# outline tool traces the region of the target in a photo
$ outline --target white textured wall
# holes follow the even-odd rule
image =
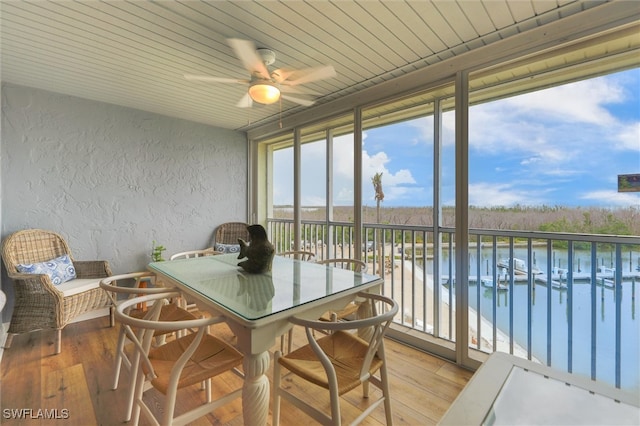
[[[13,85],[2,85],[1,169],[2,197],[2,238],[17,230],[28,228],[42,228],[56,231],[65,236],[76,260],[108,259],[115,274],[145,269],[153,239],[167,248],[166,254],[208,246],[216,226],[224,221],[246,221],[247,177],[247,150],[245,134],[154,114]],[[9,280],[3,279],[6,292]]]

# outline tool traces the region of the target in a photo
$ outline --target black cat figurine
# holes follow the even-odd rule
[[[270,271],[275,253],[275,247],[268,241],[266,231],[262,225],[255,224],[247,227],[251,239],[250,244],[241,239],[237,239],[240,246],[240,251],[238,259],[242,259],[246,257],[247,259],[237,264],[247,272],[252,273],[262,273]]]

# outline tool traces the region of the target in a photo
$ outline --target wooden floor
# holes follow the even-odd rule
[[[1,413],[0,423],[4,425],[121,425],[128,386],[126,372],[117,391],[111,390],[114,347],[117,339],[117,328],[108,328],[108,317],[68,325],[63,331],[62,354],[52,356],[54,332],[37,332],[16,336],[10,349],[5,350],[2,358],[0,391]],[[389,340],[385,347],[389,365],[394,423],[398,425],[431,425],[437,423],[470,378],[472,373],[455,365]],[[194,423],[198,425],[243,425],[241,401],[238,399]],[[361,396],[361,388],[348,393],[342,405],[343,421],[350,421],[356,417],[359,409],[368,403]],[[286,426],[314,423],[289,403],[283,402],[281,410],[281,424]],[[180,394],[178,412],[203,400],[203,392],[197,385]],[[240,379],[230,374],[219,378],[214,383],[223,393],[231,387],[242,385]],[[384,424],[384,410],[381,406],[362,424],[375,425]],[[322,390],[306,384],[305,393],[312,398],[329,403]],[[221,324],[211,331],[233,343],[234,337],[225,324]],[[294,335],[294,342],[303,344],[307,340],[301,332]],[[285,382],[295,389],[298,383],[285,377]],[[163,398],[159,393],[148,398]],[[372,393],[379,391],[371,386]]]

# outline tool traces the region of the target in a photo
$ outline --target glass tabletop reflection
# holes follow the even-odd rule
[[[191,291],[233,312],[247,320],[255,320],[311,302],[379,280],[376,276],[342,269],[310,262],[275,256],[271,272],[261,274],[250,274],[238,267],[237,253],[187,259],[149,263],[149,269],[169,277]]]

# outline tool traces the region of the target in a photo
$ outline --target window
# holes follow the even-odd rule
[[[417,345],[416,335],[431,335],[440,339],[419,341],[428,350],[469,364],[471,352],[505,351],[625,386],[637,384],[638,332],[640,326],[626,300],[620,307],[599,304],[590,292],[586,297],[576,281],[569,299],[567,276],[579,277],[582,271],[614,274],[613,270],[640,271],[638,193],[617,193],[617,174],[637,173],[640,145],[638,138],[640,70],[633,28],[592,40],[585,40],[469,73],[469,108],[458,122],[468,131],[468,151],[456,145],[456,116],[453,79],[391,99],[372,101],[349,114],[299,126],[300,178],[294,176],[295,146],[292,134],[263,141],[271,150],[266,159],[273,183],[273,208],[267,219],[271,230],[292,221],[298,208],[301,241],[316,250],[317,256],[357,257],[367,261],[370,272],[385,278],[384,292],[400,302],[400,310],[396,323],[413,331],[394,335]],[[279,173],[299,180],[302,195],[296,203],[293,182],[274,176]],[[469,206],[456,206],[456,191],[467,191]],[[468,216],[468,229],[456,229],[456,214]],[[503,273],[522,264],[526,272],[515,278]],[[604,295],[613,279],[598,274]],[[459,157],[468,158],[468,171],[456,170]],[[373,179],[378,179],[385,198],[377,197]],[[468,176],[468,187],[456,183],[456,176]],[[457,235],[469,236],[468,243],[460,246]],[[609,234],[607,242],[589,235]],[[292,242],[293,229],[281,240]],[[586,334],[577,329],[589,322]],[[606,313],[594,321],[595,311]],[[456,269],[457,261],[470,267]],[[617,350],[613,356],[603,346]],[[353,145],[362,138],[362,147]],[[355,243],[360,232],[361,246]]]

